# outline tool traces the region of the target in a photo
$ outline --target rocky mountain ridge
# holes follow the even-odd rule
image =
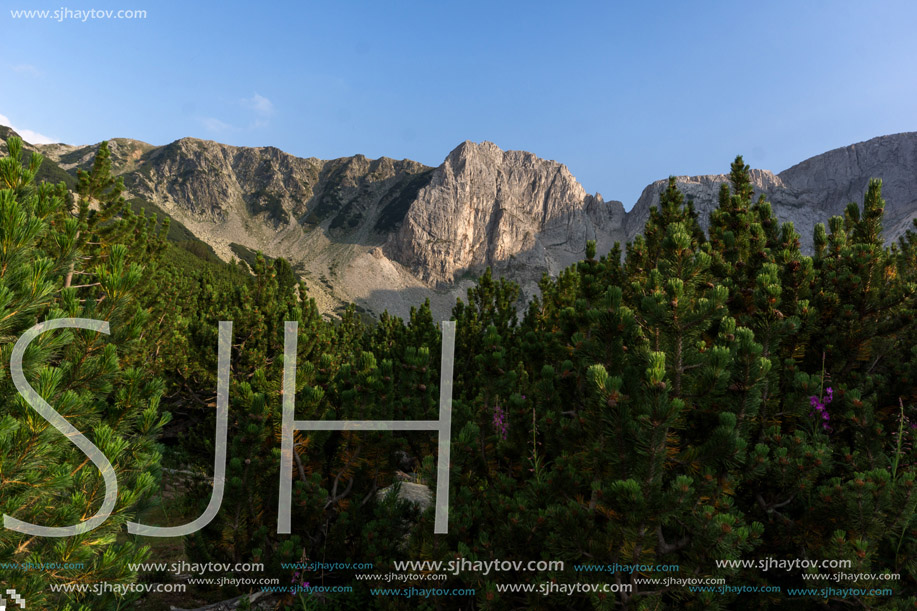
[[[426,282],[448,285],[463,273],[512,261],[517,273],[527,268],[539,277],[544,270],[554,274],[582,257],[586,241],[595,239],[606,253],[616,241],[623,241],[624,206],[620,201],[605,202],[599,194],[589,196],[564,165],[521,151],[503,151],[490,141],[479,144],[466,141],[450,153],[442,165],[433,170],[429,183],[419,191],[398,229],[387,240],[384,253],[406,266]]]
[[[114,172],[123,176],[131,198],[151,204],[180,223],[225,260],[256,250],[290,259],[325,312],[352,301],[374,314],[386,310],[404,316],[411,306],[429,298],[437,316],[447,316],[451,306],[487,265],[520,283],[526,296],[537,293],[537,281],[545,271],[552,275],[584,256],[586,240],[596,239],[599,254],[607,253],[616,241],[623,245],[639,233],[666,180],[648,185],[629,213],[620,201],[605,201],[600,194],[588,194],[564,165],[521,151],[504,151],[492,143],[463,142],[435,169],[410,160],[368,159],[360,155],[332,160],[295,157],[273,147],[246,148],[187,138],[160,147],[120,137],[109,141]],[[886,207],[885,236],[890,242],[905,232],[917,215],[917,133],[903,133],[874,139],[818,155],[777,174],[753,169],[752,178],[757,191],[766,194],[781,221],[792,221],[809,249],[814,225],[842,212],[848,201],[861,202],[869,178],[883,178]],[[49,178],[72,176],[78,168],[88,168],[98,147],[55,144],[31,146],[46,156]],[[677,177],[678,184],[693,201],[705,226],[726,175]],[[12,132],[0,126],[0,148]]]

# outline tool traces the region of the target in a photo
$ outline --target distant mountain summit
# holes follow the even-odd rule
[[[250,257],[254,250],[291,260],[324,311],[332,311],[351,301],[375,314],[387,310],[400,315],[429,297],[437,316],[447,316],[457,296],[461,296],[487,265],[520,283],[526,296],[534,294],[542,273],[554,274],[584,256],[586,240],[596,240],[599,254],[607,253],[615,242],[626,243],[642,230],[651,206],[657,204],[666,179],[647,186],[630,212],[619,202],[588,194],[564,165],[521,151],[504,151],[492,143],[463,142],[435,169],[410,160],[368,159],[360,155],[331,160],[295,157],[273,147],[244,148],[190,138],[159,146],[121,138],[110,140],[113,171],[123,177],[133,202],[169,215],[223,259]],[[879,137],[812,157],[776,175],[763,169],[751,171],[756,192],[767,194],[780,221],[793,221],[806,249],[811,249],[813,226],[843,212],[849,201],[861,202],[870,178],[882,178],[886,207],[884,224],[886,240],[897,240],[917,217],[917,132]],[[42,177],[72,183],[77,168],[88,169],[99,146],[31,145],[47,158]],[[727,175],[677,177],[678,185],[693,202],[705,228]],[[0,126],[0,149],[13,130]]]

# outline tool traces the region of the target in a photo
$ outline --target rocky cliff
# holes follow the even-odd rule
[[[842,214],[847,202],[862,203],[869,179],[878,177],[884,181],[882,191],[886,206],[883,220],[884,234],[887,241],[895,240],[907,230],[912,228],[912,221],[917,215],[917,131],[874,138],[864,142],[833,150],[804,161],[782,172],[778,176],[787,185],[788,195],[792,197],[792,208],[787,207],[787,211],[796,210],[795,214],[807,217],[806,227],[833,215]],[[811,242],[811,230],[803,235]]]
[[[622,202],[605,202],[599,194],[589,196],[564,165],[520,151],[503,151],[489,141],[479,144],[465,142],[450,153],[443,164],[434,170],[428,184],[418,192],[398,230],[387,241],[384,252],[428,283],[450,284],[461,274],[491,266],[504,269],[519,279],[536,280],[545,270],[553,274],[584,256],[586,240],[596,240],[606,253],[616,241],[622,241],[625,213]]]

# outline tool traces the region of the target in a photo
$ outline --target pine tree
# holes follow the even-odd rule
[[[645,252],[643,258],[637,262],[631,262],[646,270],[654,269],[658,263],[663,247],[663,243],[667,236],[667,227],[675,223],[683,223],[690,237],[691,241],[697,244],[702,244],[707,241],[693,207],[693,202],[685,203],[685,199],[677,185],[677,179],[673,176],[668,179],[666,187],[660,194],[659,206],[650,206],[649,215],[644,227],[643,236],[645,244]],[[637,279],[632,275],[628,275],[632,280]]]
[[[0,160],[4,188],[0,189],[0,357],[0,441],[5,449],[0,459],[0,508],[5,515],[41,526],[71,526],[98,512],[107,489],[101,474],[81,451],[39,415],[14,388],[9,365],[15,341],[37,322],[72,317],[109,321],[111,335],[81,330],[58,330],[39,335],[26,350],[22,367],[27,381],[56,410],[101,450],[114,467],[118,488],[115,509],[104,523],[89,532],[63,538],[34,537],[6,528],[0,530],[0,562],[78,563],[82,568],[47,571],[4,571],[3,586],[16,589],[35,608],[62,608],[69,597],[76,601],[85,595],[52,593],[49,584],[128,583],[137,578],[128,565],[143,561],[150,551],[132,540],[115,541],[127,521],[135,518],[157,483],[160,455],[155,439],[170,416],[158,409],[163,384],[132,364],[145,349],[140,337],[148,315],[134,300],[144,269],[129,261],[128,250],[123,244],[108,244],[106,258],[89,268],[59,255],[61,243],[72,244],[78,224],[66,220],[66,203],[59,188],[31,183],[42,159],[33,154],[26,169],[21,165],[21,141],[9,139],[9,156]],[[81,291],[66,282],[72,271],[85,278],[87,286]],[[93,599],[94,609],[113,605],[112,594]]]
[[[610,281],[603,292],[601,278],[621,278],[608,266],[602,272],[589,247],[586,260],[541,283],[542,296],[532,301],[518,330],[500,333],[496,324],[485,330],[478,354],[466,365],[475,373],[457,383],[457,445],[458,504],[447,548],[473,559],[524,557],[562,558],[569,562],[676,563],[684,570],[762,583],[761,571],[716,569],[715,560],[769,557],[849,558],[860,571],[877,573],[894,566],[913,580],[914,502],[913,471],[899,467],[914,460],[902,409],[896,421],[872,407],[884,399],[864,395],[893,369],[905,385],[912,370],[893,363],[913,361],[893,343],[884,343],[883,357],[850,370],[850,384],[827,379],[843,362],[830,354],[822,376],[821,346],[877,334],[905,334],[905,324],[913,319],[912,274],[889,263],[914,256],[910,247],[890,252],[882,264],[859,261],[839,221],[832,221],[831,245],[817,246],[816,261],[800,253],[799,237],[791,224],[778,224],[766,199],[752,204],[748,168],[737,160],[708,243],[691,228],[691,211],[673,190],[664,195],[667,216],[650,215],[646,235],[628,248],[626,286]],[[867,316],[880,296],[835,286],[840,272],[817,277],[831,252],[838,270],[880,269],[888,296],[882,327],[826,326],[828,318],[815,304],[865,300]],[[727,597],[681,591],[656,594],[637,588],[619,599],[628,606],[712,609],[734,604]],[[485,608],[545,605],[540,599],[494,591],[493,580],[477,579]],[[850,229],[880,257],[876,212],[864,214],[866,227],[850,209]],[[812,405],[830,383],[834,386],[830,431]],[[769,575],[767,581],[789,587],[806,587],[798,574]],[[784,598],[762,595],[756,602],[777,609]],[[898,437],[886,434],[892,422],[900,423]],[[516,353],[526,355],[520,366],[510,367]],[[878,209],[875,191],[867,207]]]
[[[64,282],[65,287],[70,287],[74,280],[73,276],[88,273],[77,270],[77,259],[80,269],[91,269],[106,258],[111,244],[125,243],[133,237],[133,246],[130,255],[132,261],[144,261],[158,254],[163,248],[169,225],[167,218],[157,230],[155,217],[148,218],[142,213],[136,215],[127,204],[123,196],[124,187],[123,178],[111,175],[111,154],[107,142],[101,142],[90,171],[78,170],[77,198],[74,203],[71,197],[61,211],[61,217],[52,221],[52,226],[68,237],[62,248],[62,256],[70,259],[69,266]]]
[[[871,184],[862,212],[856,205],[815,232],[815,257],[804,256],[793,224],[779,224],[766,198],[754,201],[750,169],[737,157],[705,238],[693,207],[670,179],[641,236],[629,245],[622,265],[619,246],[603,258],[589,242],[584,259],[552,278],[545,276],[519,322],[517,286],[487,271],[452,312],[458,329],[454,386],[449,534],[433,535],[433,514],[378,495],[405,462],[416,461],[407,477],[434,482],[436,442],[428,433],[303,431],[296,433],[291,536],[275,534],[283,320],[300,321],[296,413],[298,419],[436,419],[440,333],[427,303],[413,310],[407,322],[386,313],[369,327],[351,306],[336,323],[325,323],[285,263],[256,260],[251,277],[207,272],[183,277],[192,307],[177,314],[189,330],[187,342],[160,343],[182,371],[171,387],[214,388],[216,320],[235,320],[229,494],[223,512],[189,547],[189,555],[202,560],[241,558],[249,551],[275,569],[280,561],[330,558],[385,563],[398,558],[429,560],[562,560],[574,564],[678,563],[682,576],[717,577],[751,585],[810,586],[800,573],[717,567],[717,560],[777,558],[850,559],[853,573],[901,572],[901,598],[890,602],[859,596],[859,605],[890,609],[915,602],[906,596],[917,575],[917,541],[914,433],[917,368],[915,305],[917,234],[908,234],[895,248],[885,249],[881,239],[882,194]],[[446,583],[479,589],[474,604],[481,608],[641,608],[727,609],[747,604],[781,609],[788,599],[777,594],[723,596],[637,582],[648,574],[620,572],[605,579],[633,585],[635,590],[606,598],[583,595],[554,599],[531,593],[496,591],[507,575],[464,574]],[[514,582],[570,581],[570,571],[515,573]],[[335,600],[341,607],[376,604],[378,599],[357,591]],[[323,575],[324,584],[355,584],[348,575]],[[201,395],[202,413],[213,397]]]
[[[750,326],[750,317],[754,314],[753,293],[757,277],[764,264],[775,262],[770,248],[775,245],[774,232],[777,226],[769,205],[762,195],[757,203],[752,203],[753,189],[749,165],[745,164],[741,156],[737,156],[731,167],[728,184],[722,184],[719,196],[719,207],[710,214],[709,253],[713,257],[712,270],[730,291],[730,312],[741,326]]]

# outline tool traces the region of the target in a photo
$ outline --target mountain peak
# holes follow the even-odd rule
[[[586,240],[599,238],[604,243],[623,237],[614,227],[613,217],[623,221],[623,206],[608,206],[597,196],[589,196],[564,165],[524,151],[504,151],[492,142],[475,143],[466,140],[452,151],[441,166],[435,170],[429,185],[420,191],[398,232],[391,236],[386,245],[386,253],[428,283],[449,284],[462,275],[478,272],[486,266],[498,267],[510,259],[515,274],[533,282],[545,268],[555,272],[585,254]]]

